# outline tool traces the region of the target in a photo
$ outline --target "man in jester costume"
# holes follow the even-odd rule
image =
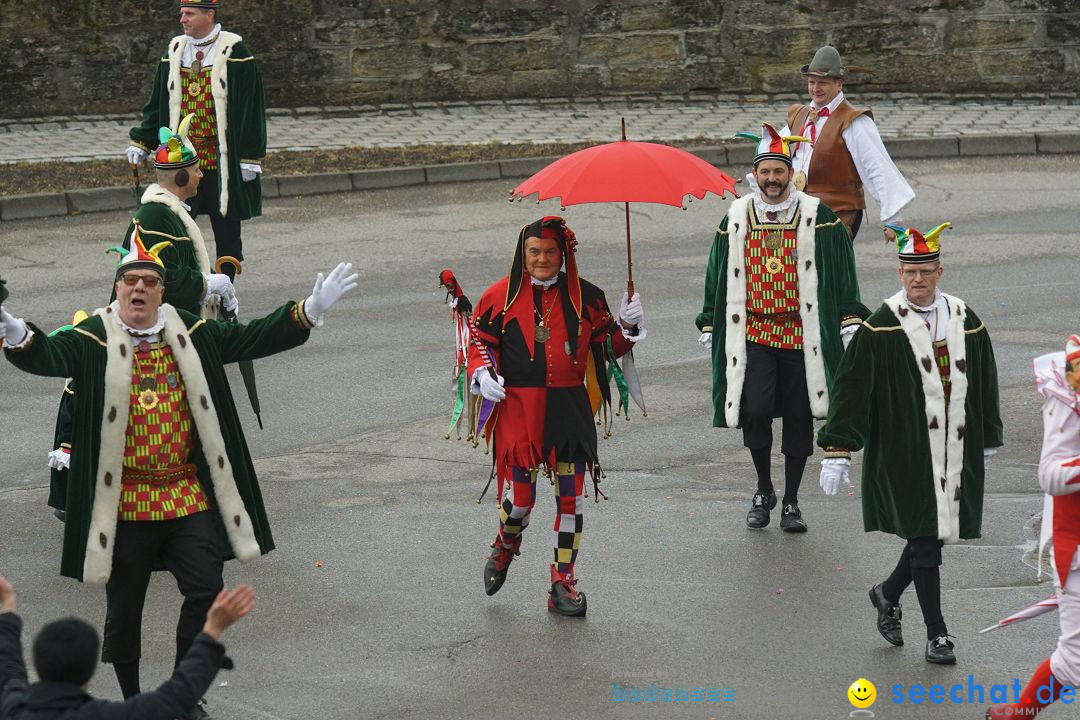
[[[160,144],[153,154],[157,183],[150,185],[142,197],[141,203],[125,233],[122,251],[133,249],[132,240],[137,233],[150,245],[161,244],[159,258],[165,266],[164,302],[205,318],[215,317],[218,306],[235,313],[238,306],[235,289],[229,276],[212,270],[203,238],[186,202],[196,195],[203,175],[199,165],[199,158],[188,136],[195,115],[187,115],[174,130],[162,126],[158,135]],[[76,398],[76,385],[70,381],[65,384],[55,429],[53,451],[49,454],[50,482],[49,504],[62,518],[66,506],[67,478],[71,451],[71,426]],[[72,326],[86,317],[78,314]]]
[[[1080,684],[1080,528],[1080,335],[1071,335],[1066,342],[1065,350],[1043,355],[1034,360],[1035,387],[1044,400],[1042,410],[1044,436],[1038,474],[1040,485],[1045,492],[1040,549],[1050,546],[1052,572],[1057,593],[1060,633],[1057,646],[1053,653],[1037,667],[1016,704],[992,706],[985,715],[988,720],[1033,716],[1062,697],[1062,690],[1067,686],[1075,690]]]
[[[547,216],[520,229],[510,273],[487,289],[476,306],[467,363],[472,392],[497,405],[489,420],[480,414],[481,431],[494,441],[493,452],[499,487],[499,529],[484,569],[485,593],[493,596],[504,584],[510,563],[518,552],[534,505],[541,466],[546,467],[556,493],[557,505],[554,532],[554,561],[550,568],[549,610],[568,616],[583,617],[587,610],[586,596],[577,590],[574,568],[582,536],[584,484],[587,472],[598,482],[597,432],[594,414],[607,395],[606,362],[625,354],[646,336],[640,296],[623,297],[618,316],[612,316],[602,290],[579,277],[575,256],[577,239],[561,217]]]
[[[240,222],[261,215],[261,164],[266,145],[265,97],[258,63],[239,35],[223,30],[218,19],[219,0],[180,0],[180,23],[184,33],[171,39],[158,65],[149,98],[142,112],[142,122],[130,131],[131,144],[126,151],[130,164],[139,165],[158,143],[158,128],[165,124],[174,129],[188,114],[195,116],[190,125],[189,140],[193,144],[203,176],[190,203],[192,217],[207,213],[211,221],[218,256],[244,260]],[[233,278],[236,266],[224,265],[223,270]]]
[[[902,645],[900,597],[913,582],[926,627],[925,660],[939,665],[957,662],[940,606],[940,570],[943,545],[981,536],[985,466],[1002,442],[997,373],[989,332],[978,316],[962,300],[937,290],[942,273],[939,239],[948,222],[924,234],[913,228],[891,227],[897,238],[902,289],[886,300],[865,322],[845,353],[836,374],[827,422],[818,434],[817,444],[826,450],[819,479],[825,493],[832,496],[849,477],[850,452],[863,450],[862,499],[864,530],[891,533],[907,541],[890,576],[869,590],[870,599],[877,612],[877,629],[889,644]]]
[[[301,303],[286,303],[266,317],[244,325],[206,319],[163,302],[165,269],[159,255],[168,240],[147,249],[137,233],[130,252],[123,254],[115,275],[116,300],[71,330],[50,337],[0,307],[0,336],[7,359],[18,368],[37,375],[73,378],[80,391],[72,422],[73,441],[61,575],[106,586],[107,613],[102,648],[103,661],[113,663],[124,697],[140,693],[139,668],[143,603],[151,572],[160,563],[175,576],[184,599],[176,631],[178,663],[201,628],[207,610],[222,587],[222,566],[225,559],[251,560],[275,548],[256,476],[224,372],[224,364],[268,356],[303,344],[328,309],[357,282],[349,264],[341,264],[324,279],[320,272],[311,295]]]
[[[757,473],[757,487],[746,522],[750,529],[766,528],[778,500],[771,479],[772,420],[783,417],[781,451],[785,457],[785,485],[780,526],[784,531],[799,533],[808,530],[797,501],[806,461],[813,451],[813,418],[823,418],[829,408],[830,388],[846,342],[868,312],[860,301],[853,250],[847,232],[835,214],[818,199],[797,191],[792,182],[791,145],[806,138],[780,135],[770,124],[763,123],[761,136],[739,133],[759,143],[753,167],[757,190],[733,202],[715,234],[706,271],[704,304],[695,322],[701,334],[698,341],[712,353],[714,427],[741,427]]]

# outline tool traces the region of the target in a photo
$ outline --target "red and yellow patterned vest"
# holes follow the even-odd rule
[[[118,516],[121,521],[156,521],[180,518],[208,509],[208,503],[195,473],[195,467],[188,462],[192,444],[193,422],[182,377],[170,347],[159,342],[136,350],[132,366],[131,397],[123,463],[122,490]]]
[[[211,74],[212,68],[207,66],[196,77],[189,68],[181,68],[181,118],[193,113],[195,116],[189,129],[188,137],[198,154],[200,167],[205,170],[216,170],[218,166],[218,150],[215,105],[211,88]],[[197,90],[196,95],[191,93],[192,87]]]
[[[797,268],[797,226],[801,213],[797,212],[791,223],[776,223],[760,224],[751,206],[750,223],[747,234],[744,255],[746,279],[746,338],[752,342],[781,349],[802,350],[802,326],[800,314],[799,287]]]

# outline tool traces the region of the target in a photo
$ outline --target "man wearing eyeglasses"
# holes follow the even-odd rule
[[[159,256],[168,240],[146,249],[137,228],[115,274],[116,300],[71,331],[49,336],[0,308],[0,337],[8,360],[19,369],[43,376],[72,377],[81,390],[72,425],[77,452],[72,454],[61,575],[106,586],[107,611],[102,648],[102,660],[113,664],[125,699],[139,694],[142,610],[150,573],[160,563],[174,575],[184,600],[176,630],[176,660],[178,664],[200,630],[208,608],[223,586],[222,567],[224,559],[251,560],[275,548],[254,470],[224,371],[224,364],[265,357],[303,344],[328,309],[346,292],[357,286],[350,264],[341,263],[324,279],[320,272],[311,295],[301,303],[286,303],[268,316],[245,325],[206,319],[164,303],[166,269]],[[206,716],[200,707],[193,717]]]
[[[913,583],[926,627],[925,661],[936,664],[952,664],[957,661],[942,613],[940,572],[943,545],[980,537],[985,470],[990,458],[1003,443],[996,364],[986,326],[962,300],[937,290],[941,275],[939,236],[950,224],[945,223],[924,234],[913,228],[889,226],[897,237],[902,288],[865,321],[844,353],[834,382],[827,421],[816,440],[826,451],[819,480],[825,493],[832,496],[849,478],[850,452],[864,450],[861,490],[864,530],[890,533],[907,540],[893,573],[869,590],[879,632],[891,645],[903,645],[900,599],[905,589]]]
[[[204,239],[190,212],[191,208],[187,203],[198,191],[203,174],[198,153],[188,137],[194,117],[188,114],[174,130],[162,127],[158,132],[159,145],[153,154],[157,182],[148,187],[124,236],[124,249],[131,250],[129,242],[137,227],[143,240],[152,245],[162,241],[169,241],[159,256],[165,267],[164,302],[205,318],[215,317],[218,305],[235,314],[238,307],[235,289],[228,275],[212,271]],[[69,381],[65,385],[59,408],[52,451],[49,455],[50,491],[48,503],[62,520],[66,512],[68,470],[73,449],[71,427],[78,390],[76,384]]]

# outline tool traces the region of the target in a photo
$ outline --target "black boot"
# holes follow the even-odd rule
[[[895,646],[904,646],[901,627],[902,611],[899,603],[892,603],[886,599],[882,591],[882,584],[879,583],[870,589],[869,594],[871,602],[878,612],[877,619],[877,628],[879,632],[886,641]]]
[[[500,533],[493,544],[493,550],[485,564],[484,573],[484,584],[486,595],[491,596],[498,592],[505,581],[509,566],[515,556],[520,554],[519,549],[522,537],[519,533],[514,539],[509,548],[504,547]]]
[[[562,615],[574,617],[585,617],[587,609],[587,603],[585,595],[577,591],[575,587],[577,581],[573,576],[572,572],[563,574],[559,572],[556,565],[552,563],[550,576],[552,584],[548,600],[548,609]]]

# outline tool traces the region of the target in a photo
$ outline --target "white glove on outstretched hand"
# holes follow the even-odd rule
[[[506,398],[506,392],[503,386],[504,382],[504,377],[496,375],[494,379],[486,366],[477,369],[473,377],[473,384],[479,388],[479,394],[486,399],[493,402],[499,402]],[[474,388],[472,394],[477,394]]]
[[[126,149],[125,153],[130,165],[139,165],[145,160],[148,155],[147,151],[142,148],[135,145],[131,145]]]
[[[707,351],[711,351],[712,347],[712,343],[713,339],[711,331],[705,331],[699,336],[698,341],[702,348]]]
[[[10,347],[18,346],[26,340],[27,329],[24,321],[14,317],[0,306],[0,345],[6,344]]]
[[[304,306],[304,312],[316,327],[321,327],[324,314],[347,292],[357,287],[358,274],[352,272],[352,263],[340,263],[324,278],[322,273],[318,273],[312,293],[306,300]]]
[[[632,341],[637,342],[644,339],[647,334],[644,324],[644,315],[639,293],[635,292],[632,297],[628,297],[628,293],[624,292],[621,298],[619,314],[620,325],[623,335]],[[633,326],[636,330],[628,330],[622,323]]]
[[[849,477],[850,459],[846,458],[824,458],[822,462],[820,477],[820,484],[825,494],[831,496],[837,494],[840,484],[849,482]]]

